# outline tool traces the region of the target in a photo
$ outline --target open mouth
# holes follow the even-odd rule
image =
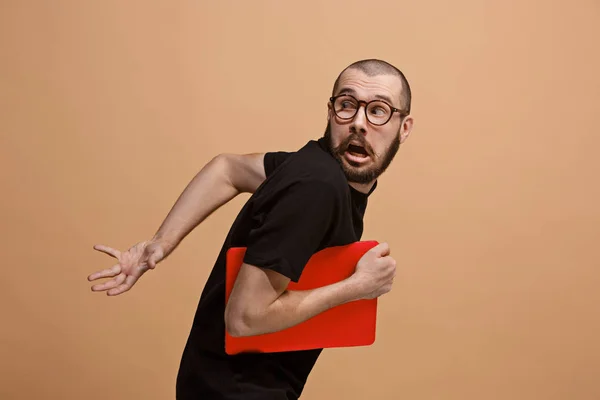
[[[349,144],[347,148],[347,152],[356,157],[367,157],[368,153],[364,147],[358,145],[350,144]]]

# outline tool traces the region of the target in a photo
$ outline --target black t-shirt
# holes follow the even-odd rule
[[[264,164],[267,178],[246,203],[234,221],[202,293],[183,354],[177,379],[177,399],[207,399],[282,400],[297,399],[322,349],[274,353],[246,353],[229,356],[224,351],[225,325],[224,321],[225,301],[225,258],[227,250],[232,247],[247,247],[244,262],[259,267],[274,270],[297,282],[306,263],[313,254],[328,247],[350,244],[361,239],[363,228],[363,218],[369,194],[363,194],[349,186],[341,166],[328,151],[323,139],[310,141],[296,152],[275,152],[266,154]]]

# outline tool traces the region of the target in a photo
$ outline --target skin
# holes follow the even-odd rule
[[[390,255],[388,243],[381,243],[366,253],[360,260],[353,275],[338,283],[312,290],[298,291],[287,290],[290,279],[273,271],[246,264],[242,265],[225,311],[226,330],[234,336],[248,336],[278,331],[298,324],[328,309],[347,302],[378,297],[390,291],[396,272],[396,262]],[[95,245],[95,249],[117,259],[113,267],[98,271],[88,276],[89,282],[104,278],[110,280],[92,285],[92,291],[103,292],[112,297],[129,291],[143,274],[167,258],[190,232],[216,210],[242,192],[253,193],[266,178],[263,164],[264,154],[224,154],[216,157],[204,166],[184,190],[154,236],[148,241],[140,242],[123,252],[104,245]],[[328,127],[325,135],[334,154],[347,174],[350,185],[361,192],[367,193],[395,156],[398,146],[406,140],[412,128],[412,119],[409,115],[403,119],[396,113],[385,126],[373,126],[367,121],[362,106],[354,119],[348,121],[337,118],[328,103]],[[360,100],[368,101],[379,96],[387,97],[391,105],[400,108],[401,80],[395,76],[381,75],[370,77],[360,71],[351,69],[343,72],[337,92],[350,91]],[[364,146],[370,156],[357,161],[346,154],[348,142]]]

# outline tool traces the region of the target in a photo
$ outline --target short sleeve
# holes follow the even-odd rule
[[[265,154],[264,159],[264,165],[266,177],[269,177],[273,171],[285,161],[292,153],[281,151],[276,152],[269,152]]]
[[[275,198],[270,200],[268,206],[258,207],[253,216],[253,225],[249,234],[244,262],[257,267],[273,270],[297,282],[307,262],[319,249],[335,221],[335,211],[337,207],[337,194],[332,185],[318,180],[296,182],[278,194]]]

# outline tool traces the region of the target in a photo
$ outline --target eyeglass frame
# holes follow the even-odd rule
[[[388,123],[396,112],[400,113],[401,118],[407,116],[408,114],[407,112],[401,109],[392,106],[386,101],[379,99],[375,99],[368,102],[364,100],[360,100],[350,94],[344,93],[334,96],[330,97],[329,101],[330,100],[334,114],[339,118],[343,120],[351,120],[356,117],[362,104],[364,106],[364,110],[367,121],[373,125],[378,126],[382,126]],[[391,111],[389,118],[384,122],[380,124],[376,124],[372,122],[369,118],[367,113],[367,109],[370,104],[375,102],[381,102],[385,104],[390,107]],[[344,96],[349,97],[355,100],[359,104],[354,114],[350,117],[344,118],[338,115],[335,109],[335,101],[339,98]]]

